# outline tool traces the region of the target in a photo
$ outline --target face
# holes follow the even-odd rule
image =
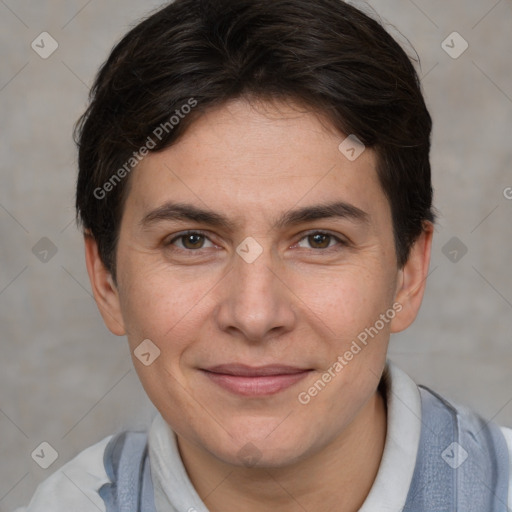
[[[114,333],[128,335],[133,361],[146,392],[173,430],[188,442],[226,463],[240,465],[248,449],[260,465],[282,466],[316,453],[352,427],[375,392],[385,361],[390,332],[404,329],[412,320],[420,304],[411,290],[425,266],[425,245],[404,269],[397,269],[390,207],[377,179],[375,153],[368,148],[352,162],[337,148],[344,139],[315,114],[300,112],[282,103],[276,108],[233,101],[201,117],[174,146],[145,158],[133,173],[121,224],[117,253],[117,286],[94,292],[106,322]],[[89,271],[96,289],[100,265],[89,250]],[[133,354],[145,339],[154,345],[143,345],[146,359],[155,360],[146,366]]]

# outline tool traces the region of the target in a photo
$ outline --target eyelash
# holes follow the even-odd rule
[[[338,246],[347,247],[350,243],[327,231],[313,230],[304,234],[296,243],[298,243],[310,236],[317,234],[327,236],[339,243],[336,244],[336,245],[321,249],[317,248],[310,249],[317,252],[329,252],[333,250],[339,250]],[[165,247],[173,246],[175,241],[179,240],[191,235],[198,235],[203,237],[213,243],[208,237],[206,233],[199,230],[200,231],[189,231],[183,232],[174,237],[169,241],[164,243]],[[185,252],[201,254],[202,248],[194,250],[195,249],[179,248],[178,246],[178,250]]]

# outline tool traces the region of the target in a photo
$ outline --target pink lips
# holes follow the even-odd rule
[[[224,364],[202,370],[212,381],[231,392],[244,396],[263,396],[277,393],[291,386],[305,377],[311,370],[288,366],[280,365],[271,365],[259,367],[254,367],[238,364]]]

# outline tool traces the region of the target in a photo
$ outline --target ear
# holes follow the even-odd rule
[[[401,305],[401,309],[396,309],[397,313],[391,323],[391,333],[401,332],[411,325],[417,315],[421,305],[426,285],[431,255],[432,240],[434,227],[431,222],[425,222],[423,231],[411,248],[408,260],[404,266],[399,272],[395,297],[395,302]]]
[[[121,311],[118,291],[110,273],[106,268],[99,255],[97,243],[93,236],[86,233],[84,236],[86,264],[93,293],[96,303],[104,321],[109,330],[114,334],[120,336],[126,334]]]

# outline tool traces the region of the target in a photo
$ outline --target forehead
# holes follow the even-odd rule
[[[239,219],[257,214],[259,218],[276,219],[276,212],[282,212],[298,206],[343,201],[367,212],[369,216],[387,214],[388,204],[377,177],[375,151],[367,149],[353,160],[354,153],[346,153],[347,135],[338,133],[325,118],[296,106],[282,103],[257,104],[236,100],[208,112],[194,122],[174,145],[160,152],[149,154],[133,172],[126,207],[135,208],[142,216],[159,204],[178,200],[212,210],[221,211]]]

